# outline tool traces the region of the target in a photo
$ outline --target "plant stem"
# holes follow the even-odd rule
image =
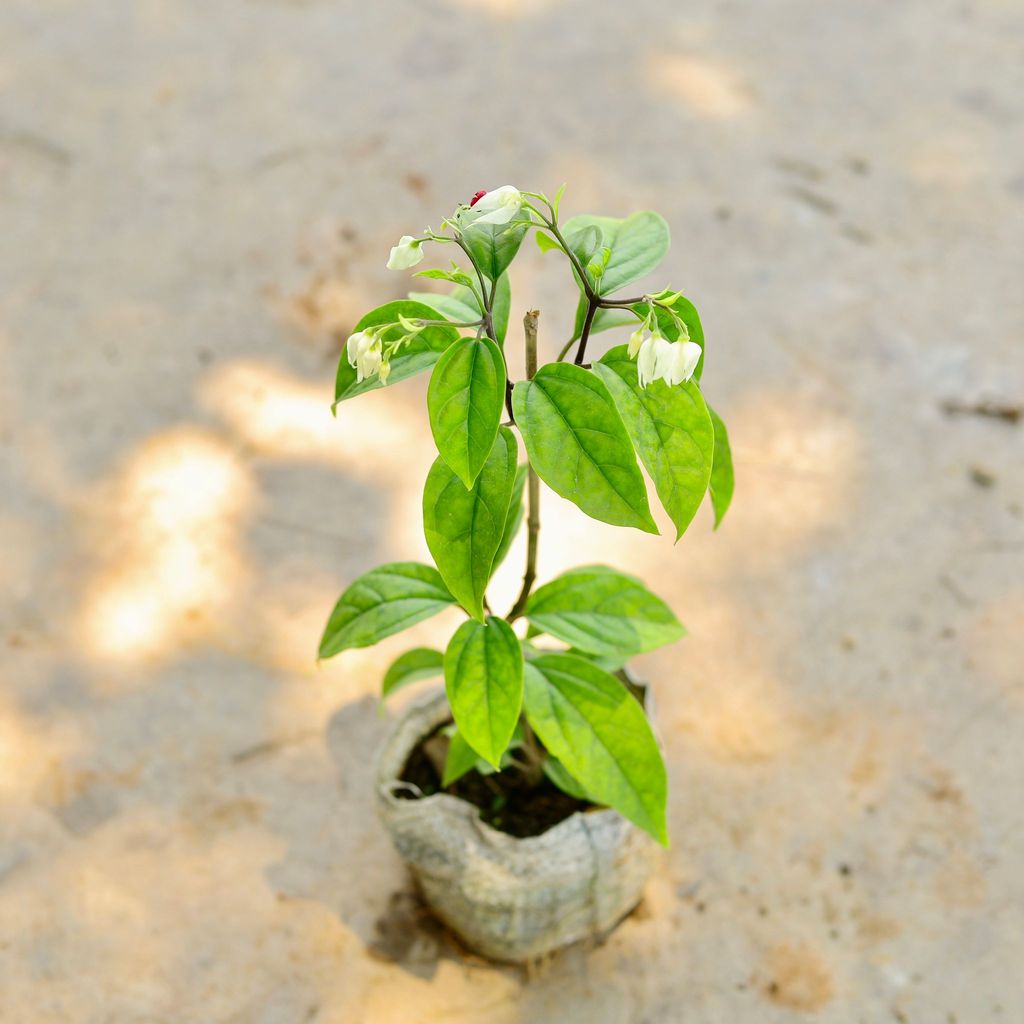
[[[577,339],[573,338],[566,342],[559,353],[556,361],[562,361],[565,357],[569,350],[575,343]]]
[[[531,463],[527,477],[528,510],[527,517],[527,527],[528,531],[526,568],[520,593],[507,617],[507,621],[512,622],[522,614],[536,578],[536,571],[538,548],[538,538],[540,526],[539,511],[540,498],[539,479]],[[527,311],[524,320],[526,377],[528,381],[535,376],[538,367],[537,338],[538,310]]]
[[[575,364],[580,365],[583,363],[587,344],[593,322],[598,306],[599,300],[591,296],[580,337],[579,345],[575,359]]]
[[[483,316],[483,323],[488,337],[495,341],[492,314],[492,309],[494,294],[496,290],[496,282],[492,287],[490,294],[490,301],[488,301],[488,291],[486,285],[486,280],[467,246],[460,236],[455,235],[454,240],[464,252],[476,272],[481,292],[481,299],[484,305]]]
[[[524,714],[521,718],[521,725],[523,736],[522,750],[525,755],[526,763],[521,769],[529,786],[535,787],[543,780],[543,764],[546,758],[546,753]]]

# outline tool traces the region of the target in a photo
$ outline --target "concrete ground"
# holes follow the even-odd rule
[[[7,0],[0,9],[0,1013],[3,1024],[469,1024],[735,1024],[739,1022],[974,1024],[1024,1021],[1024,471],[1024,423],[971,411],[976,402],[1023,403],[1024,13],[1018,0],[776,1],[395,0],[364,4],[310,0]],[[688,639],[639,663],[656,688],[671,774],[670,849],[640,910],[598,949],[574,948],[527,976],[465,956],[421,916],[371,806],[370,761],[396,709],[380,715],[374,698],[384,666],[409,637],[315,667],[317,634],[342,585],[381,560],[425,556],[417,504],[430,453],[420,380],[328,412],[339,340],[362,312],[405,291],[407,278],[383,270],[388,247],[478,190],[507,182],[551,191],[568,180],[567,211],[661,210],[675,243],[655,281],[682,287],[702,311],[710,343],[705,391],[731,425],[739,475],[734,510],[716,535],[707,509],[681,543],[593,525],[549,493],[545,498],[541,575],[596,558],[646,574],[690,627]],[[548,354],[564,339],[574,299],[565,271],[531,251],[513,275],[515,316],[537,305]],[[523,553],[518,545],[496,585],[498,605],[515,591]],[[417,626],[415,642],[443,643],[454,618]]]

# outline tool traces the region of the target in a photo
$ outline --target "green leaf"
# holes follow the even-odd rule
[[[434,280],[443,280],[472,289],[473,279],[464,271],[456,266],[450,270],[445,270],[438,268],[430,269],[416,273],[414,276]]]
[[[563,232],[568,241],[569,234],[591,226],[599,230],[603,244],[611,249],[611,256],[602,276],[598,279],[600,295],[607,295],[653,270],[665,256],[669,247],[669,230],[664,218],[652,211],[641,211],[623,219],[586,215],[578,215],[565,222]]]
[[[495,334],[495,340],[499,346],[503,345],[506,337],[510,313],[511,297],[509,280],[507,274],[502,274],[498,279],[492,309],[492,322]]]
[[[361,576],[343,592],[330,616],[320,643],[319,658],[328,658],[346,649],[369,646],[420,621],[433,615],[455,602],[438,571],[432,567],[414,562],[399,562],[383,565]]]
[[[589,652],[576,647],[569,647],[565,653],[577,656],[589,661],[613,675],[625,667],[629,656],[624,654],[612,655],[600,655]]]
[[[594,801],[611,806],[667,847],[666,811],[667,781],[663,759],[642,707],[619,680],[585,660],[566,654],[547,654],[525,663],[524,709],[529,722],[548,751],[560,761]]]
[[[448,787],[468,772],[476,767],[479,759],[478,755],[465,740],[459,730],[455,729],[449,738],[449,745],[442,777],[442,787]]]
[[[692,381],[669,387],[663,380],[654,381],[645,390],[639,386],[636,360],[629,358],[627,346],[621,345],[608,351],[593,367],[608,387],[639,456],[651,477],[659,497],[675,526],[677,541],[694,517],[708,489],[715,445],[712,421],[698,386]]]
[[[605,566],[587,566],[567,572],[534,591],[527,603],[524,613],[530,622],[550,635],[592,654],[616,656],[640,654],[680,639],[685,631],[671,609],[637,579]]]
[[[552,201],[552,205],[556,220],[558,215],[561,201],[567,188],[567,183],[563,183],[557,190]]]
[[[523,656],[518,638],[505,620],[489,616],[483,624],[471,620],[464,623],[453,636],[446,653],[444,666],[447,695],[459,733],[476,752],[494,767],[499,767],[501,757],[514,733],[522,704],[523,682]]]
[[[613,525],[630,526],[652,533],[659,533],[649,511],[645,485],[626,430],[605,384],[594,373],[573,364],[561,362],[543,365],[532,381],[520,381],[513,390],[514,417],[525,441],[531,463],[542,480],[558,494],[574,502],[587,515]]]
[[[528,226],[524,224],[511,225],[471,224],[464,232],[463,239],[480,271],[491,281],[498,280],[517,254]]]
[[[541,230],[537,230],[535,233],[536,242],[542,253],[545,253],[552,250],[557,250],[561,251],[561,246],[555,239]]]
[[[524,518],[525,510],[523,496],[529,465],[524,463],[517,468],[512,494],[500,543],[494,559],[492,574],[504,560]]]
[[[461,338],[449,347],[435,366],[428,388],[427,405],[432,432],[440,455],[469,489],[492,449],[501,418],[505,398],[506,376],[503,356],[495,343],[487,337],[477,339]]]
[[[441,652],[430,648],[418,647],[405,652],[392,663],[385,674],[382,687],[382,698],[389,696],[397,690],[409,684],[422,679],[441,676],[443,672],[443,656]]]
[[[600,228],[593,224],[582,224],[574,229],[568,225],[563,235],[570,251],[574,254],[581,265],[586,268],[602,246],[602,234]],[[595,280],[592,273],[589,277],[589,283],[594,286]],[[573,268],[574,275],[578,277],[574,266]]]
[[[732,500],[734,488],[734,476],[730,444],[725,424],[714,410],[709,405],[708,410],[714,429],[714,454],[709,489],[715,516],[715,530],[720,525]]]
[[[580,800],[589,800],[588,795],[557,758],[549,755],[542,764],[542,769],[546,777],[558,788],[570,796]]]
[[[459,337],[456,328],[444,326],[432,326],[424,329],[400,349],[391,360],[391,370],[388,385],[401,381],[433,366],[447,347]],[[382,305],[364,316],[355,326],[353,333],[384,323],[398,322],[399,316],[420,319],[437,319],[434,307],[413,300],[399,300]],[[339,361],[336,378],[335,406],[342,401],[384,386],[376,375],[357,383],[355,369],[348,362],[347,353],[343,350]],[[395,340],[405,335],[404,329],[397,325],[382,336],[385,342]]]
[[[502,426],[474,486],[468,491],[446,463],[438,457],[429,471],[423,494],[424,531],[428,547],[447,587],[467,612],[483,622],[483,598],[503,535],[515,479],[518,448],[515,436],[509,428]]]
[[[483,776],[492,775],[509,767],[513,762],[514,756],[513,752],[522,745],[521,721],[518,719],[510,744],[502,756],[497,768],[480,758],[461,736],[454,723],[444,731],[449,740],[449,747],[442,779],[442,786],[448,786],[459,779],[469,771],[474,769]]]
[[[436,313],[447,319],[459,323],[468,323],[481,318],[481,312],[471,291],[463,288],[457,288],[450,294],[442,294],[422,292],[410,292],[410,298],[429,307]],[[435,315],[430,319],[437,319]]]

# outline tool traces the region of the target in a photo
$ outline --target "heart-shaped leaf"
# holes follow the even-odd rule
[[[656,268],[668,251],[670,239],[668,225],[660,215],[652,211],[641,211],[623,219],[589,215],[577,215],[563,225],[563,235],[567,238],[590,227],[598,228],[601,238],[601,245],[612,250],[609,260],[596,284],[596,289],[602,295],[608,295]]]
[[[471,487],[493,446],[503,410],[506,382],[504,359],[498,346],[488,338],[461,338],[449,346],[434,368],[428,389],[427,406],[432,432],[441,457],[463,482],[466,488]]]
[[[594,373],[573,364],[561,362],[544,365],[532,380],[518,382],[513,393],[514,414],[536,472],[552,490],[576,504],[587,515],[613,525],[630,526],[652,533],[659,532],[650,514],[645,487],[628,434],[606,385]]]
[[[430,648],[420,647],[409,650],[398,657],[391,665],[385,674],[382,687],[382,697],[387,697],[399,689],[418,680],[434,677],[440,677],[443,673],[443,656],[441,652]]]
[[[448,326],[433,326],[424,329],[403,346],[391,360],[391,369],[388,385],[401,381],[433,366],[447,347],[458,338],[458,330]],[[393,341],[407,333],[398,323],[399,318],[438,320],[435,308],[420,302],[409,300],[398,300],[380,306],[368,313],[356,324],[353,334],[384,323],[396,323],[394,327],[384,333],[382,341]],[[340,358],[336,377],[335,404],[384,386],[376,374],[358,383],[356,369],[349,364],[347,352],[343,351]]]
[[[666,812],[667,782],[665,767],[657,743],[641,705],[620,681],[586,660],[566,654],[546,654],[526,662],[523,701],[526,718],[548,751],[557,758],[593,801],[609,805],[667,846]]]
[[[652,382],[646,389],[639,387],[636,360],[630,358],[625,344],[608,351],[594,366],[594,370],[607,385],[637,452],[653,481],[659,497],[675,526],[678,540],[694,517],[708,489],[715,445],[712,421],[698,386],[692,380],[671,387],[661,380]]]
[[[447,587],[468,613],[483,622],[483,598],[504,533],[517,470],[518,447],[514,434],[506,427],[501,427],[487,460],[472,487],[468,490],[442,459],[437,459],[428,474],[423,497],[424,532],[429,549]]]
[[[489,616],[483,624],[469,619],[455,632],[445,654],[445,678],[447,695],[459,733],[479,755],[496,768],[514,733],[522,704],[523,686],[523,656],[518,638],[505,620]]]
[[[517,468],[515,480],[501,540],[495,556],[492,568],[492,574],[504,560],[512,543],[516,536],[523,520],[525,512],[523,497],[528,470],[528,464],[522,464]]]
[[[588,566],[567,572],[533,592],[525,608],[526,617],[535,626],[554,637],[595,655],[630,656],[646,652],[680,639],[686,632],[670,608],[635,578],[605,566]]]
[[[715,529],[720,525],[732,500],[734,488],[734,476],[730,444],[725,424],[714,410],[708,407],[708,411],[714,428],[714,454],[709,486],[709,490],[715,517]]]
[[[472,224],[464,230],[463,239],[480,271],[491,281],[498,280],[515,257],[522,243],[527,228],[525,224],[510,225],[482,224]]]
[[[320,643],[319,658],[328,658],[346,649],[370,646],[385,638],[437,613],[455,602],[437,569],[415,562],[401,562],[382,565],[360,577],[343,592],[331,614]]]

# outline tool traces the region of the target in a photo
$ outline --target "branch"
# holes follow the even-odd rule
[[[598,299],[590,298],[587,311],[581,333],[579,346],[576,354],[575,361],[576,365],[581,365],[584,359],[586,348],[592,325],[598,306]]]
[[[540,494],[539,487],[539,479],[531,463],[527,478],[528,503],[527,526],[528,532],[526,568],[520,592],[506,619],[511,622],[522,615],[536,578],[536,572],[538,549],[538,538],[540,526],[539,513]],[[535,376],[538,364],[537,349],[537,327],[539,312],[533,309],[524,316],[525,351],[526,357],[526,376],[528,380]]]

